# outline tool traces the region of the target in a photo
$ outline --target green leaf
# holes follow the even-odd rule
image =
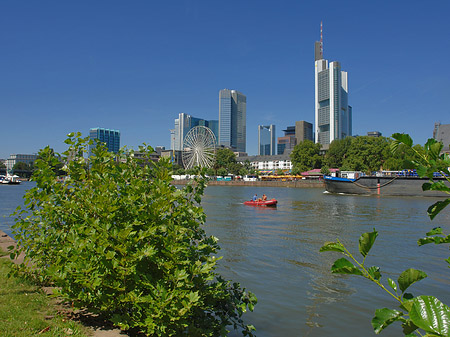
[[[450,312],[449,307],[441,302],[436,298],[432,296],[420,296],[413,299],[413,306],[409,314],[411,319],[415,325],[427,332],[435,333],[441,336],[449,336],[450,332]]]
[[[375,315],[371,322],[375,333],[378,334],[385,328],[394,322],[400,320],[400,319],[403,315],[404,314],[400,311],[392,309],[384,308],[382,309],[378,309],[375,311]]]
[[[407,322],[402,323],[402,326],[404,335],[409,335],[413,333],[418,327],[410,320],[412,319],[409,319],[405,321]]]
[[[331,268],[332,273],[349,274],[359,275],[362,276],[363,274],[360,269],[356,267],[349,261],[345,258],[341,258],[341,259],[336,260]]]
[[[413,141],[409,134],[399,133],[395,133],[392,135],[392,139],[393,138],[399,142],[403,143],[409,147],[412,147],[413,145]]]
[[[379,280],[381,277],[380,268],[376,266],[373,266],[368,269],[367,270],[367,271],[372,278],[376,280]]]
[[[328,251],[335,251],[343,253],[345,253],[345,251],[344,247],[341,243],[337,242],[326,242],[320,249],[319,251],[321,252]]]
[[[436,227],[434,228],[430,231],[426,233],[427,236],[436,235],[443,234],[442,232],[442,228],[440,227]]]
[[[391,288],[396,292],[397,292],[397,286],[395,282],[395,281],[390,278],[386,279],[388,280],[388,283]]]
[[[361,254],[365,257],[366,257],[374,243],[378,234],[378,233],[374,228],[374,231],[372,232],[363,233],[359,239],[359,250]]]
[[[416,282],[427,277],[427,275],[425,272],[411,268],[406,270],[399,276],[398,281],[399,286],[402,293],[411,285]]]
[[[450,204],[450,198],[448,198],[443,201],[439,201],[435,203],[428,208],[427,212],[431,220],[438,214],[449,204]]]

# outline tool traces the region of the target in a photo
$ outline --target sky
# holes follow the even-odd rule
[[[121,146],[136,148],[143,143],[170,148],[170,132],[179,113],[183,112],[203,119],[218,119],[219,90],[226,88],[240,91],[247,96],[247,152],[252,155],[257,153],[257,125],[276,124],[277,137],[284,135],[282,130],[300,120],[314,123],[314,42],[320,39],[320,22],[323,21],[324,59],[340,62],[349,79],[349,103],[353,108],[353,135],[366,135],[368,131],[380,131],[385,137],[397,132],[409,133],[416,143],[423,144],[431,137],[435,123],[450,124],[450,69],[448,65],[450,57],[450,1],[285,1],[245,0],[215,1],[211,0],[123,1],[114,0],[30,1],[0,0],[0,158],[6,159],[11,154],[31,154],[48,145],[60,153],[66,149],[64,142],[68,133],[78,130],[87,136],[90,128],[99,127],[121,130]]]

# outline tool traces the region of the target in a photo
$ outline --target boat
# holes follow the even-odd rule
[[[397,172],[389,172],[389,174],[381,173],[373,175],[363,175],[356,173],[353,176],[349,175],[344,177],[324,176],[325,188],[327,192],[332,193],[346,194],[367,195],[404,196],[447,197],[448,196],[445,192],[439,191],[422,190],[422,184],[429,182],[429,178],[421,178],[414,171],[410,174],[405,174],[401,171]],[[434,178],[435,181],[444,181],[445,184],[450,187],[449,182],[442,176],[436,175]]]
[[[19,181],[19,176],[15,175],[11,175],[7,174],[6,176],[2,175],[0,177],[0,183],[2,184],[17,185],[21,183],[20,179]]]
[[[244,205],[253,206],[272,207],[276,207],[277,205],[277,200],[275,199],[270,199],[272,200],[260,201],[252,201],[254,200],[246,201],[245,200]]]

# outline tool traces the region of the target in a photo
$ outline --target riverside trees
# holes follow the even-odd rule
[[[101,314],[123,329],[133,328],[152,336],[223,336],[227,334],[227,327],[241,329],[243,334],[251,336],[253,327],[243,323],[241,316],[247,309],[252,310],[256,300],[255,296],[241,288],[239,284],[224,280],[215,270],[219,257],[215,256],[219,249],[216,237],[207,237],[202,227],[207,217],[199,204],[206,183],[200,179],[180,190],[172,186],[170,164],[163,160],[157,163],[148,160],[153,149],[149,147],[140,147],[139,151],[144,154],[144,159],[135,159],[132,152],[109,153],[103,146],[97,146],[87,162],[84,157],[89,141],[78,134],[70,134],[66,142],[70,147],[63,155],[66,174],[65,182],[58,182],[55,167],[59,162],[48,147],[40,151],[33,177],[37,185],[25,194],[25,209],[16,211],[17,218],[13,229],[18,245],[12,257],[24,252],[27,259],[18,272],[34,273],[40,279],[56,286],[60,295],[75,305]],[[33,262],[33,268],[27,268],[29,260]]]

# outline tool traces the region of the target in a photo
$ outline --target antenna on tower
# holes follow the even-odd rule
[[[320,29],[320,54],[323,59],[323,27],[322,22],[321,20]]]

